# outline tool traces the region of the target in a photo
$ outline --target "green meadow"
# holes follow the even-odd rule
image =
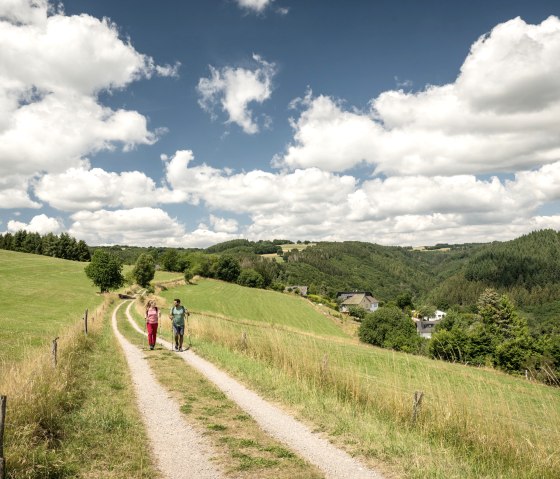
[[[380,349],[357,343],[355,339],[330,332],[339,325],[322,315],[302,324],[298,320],[306,314],[292,308],[292,301],[298,298],[278,293],[257,291],[205,279],[195,286],[184,286],[162,292],[167,302],[178,296],[194,312],[190,319],[195,351],[211,360],[272,400],[280,402],[354,454],[398,477],[417,478],[526,478],[539,479],[560,477],[560,459],[557,453],[560,442],[560,389],[531,382],[489,369],[473,368]],[[413,396],[416,391],[422,391],[424,396],[416,417],[413,422]],[[315,312],[305,301],[297,300],[301,308]],[[315,333],[309,336],[306,327]]]
[[[200,279],[193,284],[162,291],[161,296],[166,299],[167,305],[172,305],[173,298],[179,297],[184,305],[190,310],[196,312],[204,312],[240,321],[247,321],[257,323],[263,326],[279,327],[296,330],[318,335],[334,336],[343,338],[348,336],[334,321],[312,307],[308,301],[296,295],[281,294],[273,291],[243,287],[230,283],[207,279]]]
[[[96,294],[96,289],[83,272],[87,263],[70,261],[37,255],[0,250],[0,289],[2,300],[0,311],[0,365],[19,360],[36,347],[45,345],[67,327],[81,320],[86,309],[92,311],[103,302],[102,296]]]

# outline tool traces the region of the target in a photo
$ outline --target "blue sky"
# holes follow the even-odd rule
[[[459,1],[209,0],[203,1],[77,0],[54,4],[43,0],[0,0],[0,232],[26,229],[42,233],[66,231],[91,245],[106,244],[203,247],[230,239],[359,240],[391,245],[420,245],[507,240],[540,228],[560,229],[560,3],[556,1]]]

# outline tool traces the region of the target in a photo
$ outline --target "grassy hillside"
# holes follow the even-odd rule
[[[60,331],[79,320],[86,309],[93,310],[102,303],[102,297],[96,295],[96,289],[84,273],[85,263],[64,260],[37,255],[0,250],[0,290],[2,294],[2,307],[0,311],[0,363],[21,359],[29,349],[45,344],[57,336]]]
[[[4,451],[7,462],[7,479],[28,479],[94,477],[132,477],[140,479],[158,477],[147,447],[146,433],[137,410],[130,377],[121,351],[110,329],[108,308],[110,299],[98,296],[83,271],[85,264],[42,256],[0,250],[0,289],[3,302],[0,317],[0,393],[8,396],[8,402],[4,441]],[[81,318],[86,307],[97,318],[90,326],[88,336],[83,334]],[[52,367],[49,343],[55,336],[59,336],[57,367]]]
[[[477,369],[379,349],[360,344],[351,339],[310,336],[298,332],[291,322],[289,330],[279,328],[285,316],[276,313],[280,306],[266,303],[282,295],[262,295],[257,290],[247,290],[247,294],[233,307],[234,317],[199,314],[191,316],[195,350],[199,352],[259,390],[271,399],[279,400],[354,454],[373,464],[383,463],[385,470],[399,477],[416,478],[436,477],[447,478],[555,478],[560,476],[560,460],[555,453],[560,439],[560,389],[543,386],[487,369]],[[194,309],[227,315],[229,310],[224,304],[230,302],[240,287],[224,294],[223,283],[204,280],[199,286],[183,287],[164,292],[167,300],[177,296]],[[424,391],[423,404],[416,423],[412,423],[412,398],[415,391]],[[258,322],[251,324],[241,321],[249,316],[253,305],[259,303]],[[248,342],[241,346],[239,338],[246,331]],[[204,299],[195,291],[198,287]]]
[[[189,310],[210,313],[242,321],[249,321],[274,326],[281,326],[314,334],[345,337],[346,335],[333,321],[310,306],[308,302],[301,297],[279,293],[272,291],[248,288],[225,282],[207,279],[203,279],[194,284],[162,292],[162,296],[167,300],[167,304],[171,306],[173,298],[178,297]]]

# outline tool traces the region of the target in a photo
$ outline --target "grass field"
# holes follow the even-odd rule
[[[205,281],[194,287],[187,286],[164,292],[166,298],[181,297],[188,306],[207,313],[191,315],[191,323],[196,351],[250,384],[271,399],[281,401],[357,455],[375,464],[380,463],[398,477],[417,478],[508,478],[555,479],[560,476],[560,459],[557,453],[560,440],[560,389],[544,386],[491,370],[474,368],[373,348],[339,336],[311,336],[299,333],[293,322],[288,330],[281,328],[283,315],[279,304],[290,296],[274,293],[243,296],[241,288],[212,281]],[[412,424],[412,404],[414,391],[424,391],[424,400],[416,424]],[[254,307],[260,311],[251,324],[245,321]],[[229,309],[224,305],[226,299],[235,305]]]
[[[342,337],[349,337],[334,320],[322,314],[310,306],[308,302],[302,298],[294,295],[282,294],[267,290],[243,287],[229,283],[206,279],[202,279],[193,284],[161,292],[161,296],[166,299],[168,305],[172,305],[172,301],[175,296],[179,297],[184,305],[190,310],[200,312],[206,312],[236,320],[253,322],[268,326],[293,329],[319,335]]]
[[[80,320],[86,309],[93,310],[104,301],[100,295],[96,295],[96,289],[84,273],[86,263],[70,261],[36,255],[0,250],[0,292],[2,292],[2,307],[0,313],[0,366],[19,360],[35,348],[46,344],[55,337],[66,327]]]

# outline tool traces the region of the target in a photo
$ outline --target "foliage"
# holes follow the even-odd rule
[[[367,312],[364,308],[357,306],[353,305],[348,308],[348,312],[350,316],[351,316],[358,321],[362,321],[365,317],[367,313]]]
[[[262,288],[264,284],[264,280],[261,274],[253,269],[244,269],[239,275],[237,279],[237,283],[242,286],[257,288]]]
[[[358,330],[358,334],[361,341],[377,346],[407,352],[418,352],[421,350],[422,340],[418,335],[416,331],[416,327],[412,320],[407,316],[397,307],[382,307],[372,313],[367,313]]]
[[[90,255],[89,248],[83,240],[78,241],[66,233],[62,233],[58,236],[51,233],[42,236],[38,233],[19,230],[15,234],[7,233],[0,235],[0,249],[10,250],[20,252],[49,256],[58,258],[85,262],[90,261]]]
[[[155,262],[153,257],[146,253],[142,253],[139,257],[132,271],[132,273],[136,283],[141,287],[146,288],[149,286],[155,275]]]
[[[478,314],[474,317],[453,312],[449,313],[447,318],[439,324],[430,342],[429,351],[432,357],[450,361],[456,361],[476,365],[492,365],[510,373],[520,373],[527,369],[533,371],[535,378],[543,368],[549,368],[549,377],[555,377],[553,359],[550,367],[552,349],[550,345],[554,343],[554,338],[545,336],[538,340],[530,336],[526,320],[518,314],[507,295],[501,295],[492,289],[486,289],[480,296],[478,303]]]
[[[96,250],[89,265],[85,269],[85,273],[100,290],[102,293],[121,287],[124,283],[124,278],[122,274],[122,262],[115,256],[103,250]]]
[[[241,272],[241,268],[238,261],[233,257],[228,255],[224,255],[219,258],[216,264],[215,273],[215,277],[224,281],[235,282],[239,276]]]

